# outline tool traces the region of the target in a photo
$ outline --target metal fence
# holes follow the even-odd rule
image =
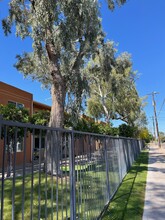
[[[139,154],[144,142],[139,140],[113,137],[108,136],[61,129],[56,129],[40,126],[36,126],[28,124],[24,124],[7,121],[0,119],[0,134],[1,138],[0,147],[0,220],[20,219],[24,220],[35,219],[67,220],[71,219],[74,220],[78,219],[91,220],[98,219],[101,212],[113,195],[130,167]],[[29,151],[30,153],[30,161],[29,158]]]

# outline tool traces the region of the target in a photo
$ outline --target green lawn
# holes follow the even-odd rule
[[[32,178],[31,174],[25,176],[25,188],[24,219],[27,220],[31,219],[31,204],[33,208],[33,219],[45,219],[45,213],[47,213],[47,219],[57,219],[57,215],[59,220],[66,219],[70,217],[70,189],[69,168],[64,166],[62,169],[63,171],[63,178],[54,176],[52,178],[49,174],[46,180],[45,174],[41,173],[40,179],[39,177],[39,173],[35,173],[33,177],[33,192],[32,194],[31,185]],[[76,194],[76,213],[79,217],[81,219],[85,218],[90,220],[95,218],[100,214],[101,209],[104,205],[104,198],[101,191],[106,192],[105,188],[106,186],[106,173],[101,169],[102,167],[96,165],[95,168],[97,170],[93,170],[94,166],[93,164],[89,165],[76,165],[75,170],[76,188],[75,186]],[[6,179],[4,183],[4,220],[12,219],[12,186],[13,184],[12,179]],[[15,181],[15,219],[22,219],[22,206],[23,202],[22,193],[22,181],[23,181],[22,177],[17,177]],[[39,184],[39,179],[41,180],[41,184]],[[31,201],[32,196],[33,197],[32,204]],[[40,200],[40,206],[38,205]]]
[[[148,157],[148,151],[142,151],[138,159],[133,165],[131,169],[124,179],[123,179],[122,183],[114,197],[110,203],[102,218],[102,220],[140,220],[142,219],[144,203],[145,190],[147,173]]]
[[[69,168],[68,164],[61,167],[63,172],[63,178],[48,175],[47,178],[43,172],[39,177],[39,173],[35,173],[33,179],[33,192],[32,194],[31,185],[32,177],[30,174],[25,176],[25,201],[22,196],[22,177],[17,177],[15,183],[15,219],[22,219],[22,206],[24,200],[24,219],[27,220],[31,219],[31,205],[33,209],[33,219],[45,219],[45,213],[47,213],[47,219],[67,219],[70,215],[70,189]],[[106,190],[106,178],[105,165],[93,164],[87,165],[76,165],[75,170],[76,188],[75,186],[76,196],[76,215],[81,219],[87,219],[89,220],[96,219],[105,203],[107,197]],[[145,184],[147,159],[147,152],[142,152],[140,157],[124,180],[118,192],[112,202],[103,219],[105,220],[112,219],[123,219],[127,220],[132,219],[141,220],[137,217],[142,215],[143,204],[139,202],[143,200],[143,193]],[[8,220],[11,219],[12,207],[12,186],[13,184],[12,179],[6,179],[4,183],[4,220]],[[111,190],[114,189],[118,181],[118,173],[114,171],[109,172]],[[31,204],[31,198],[33,199]],[[131,216],[137,216],[134,218]]]
[[[51,176],[47,176],[47,185],[45,175],[43,172],[41,175],[41,183],[39,188],[39,174],[35,172],[34,177],[33,192],[32,194],[31,187],[31,175],[27,175],[25,178],[25,196],[24,211],[25,209],[24,215],[24,219],[27,220],[31,219],[30,207],[33,206],[33,219],[45,219],[45,213],[47,212],[48,219],[51,219],[51,215],[53,212],[56,213],[58,207],[58,218],[61,219],[63,214],[63,217],[70,216],[69,198],[70,196],[69,183],[66,178],[67,184],[61,181],[64,181],[61,178],[57,181],[56,177],[51,178]],[[12,207],[12,180],[8,179],[9,180],[5,180],[4,197],[4,220],[8,220],[11,219]],[[17,177],[15,184],[15,219],[22,219],[22,206],[23,202],[22,193],[22,177]],[[53,203],[50,202],[53,194]],[[32,205],[31,203],[31,199],[33,195]],[[38,196],[40,191],[40,199]],[[58,191],[56,190],[58,185]],[[57,207],[57,201],[59,205]],[[56,196],[58,192],[58,197]],[[40,206],[38,205],[40,201]],[[65,199],[62,198],[65,196]],[[45,203],[47,200],[47,204]]]

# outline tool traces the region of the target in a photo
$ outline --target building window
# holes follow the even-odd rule
[[[35,145],[33,150],[34,156],[34,160],[38,160],[41,155],[41,159],[43,162],[44,158],[44,150],[45,138],[43,137],[41,137],[41,150],[40,147],[40,139],[37,135],[35,138]]]
[[[10,153],[14,153],[14,148],[16,145],[16,152],[22,152],[24,149],[24,139],[23,139],[19,141],[18,140],[15,146],[14,141],[11,140],[7,146],[6,144],[6,151],[9,151]]]
[[[20,109],[24,107],[24,104],[16,102],[10,101],[8,101],[8,104],[11,104]]]
[[[39,149],[39,137],[35,137],[35,148]],[[45,138],[43,136],[41,139],[41,148],[44,148],[45,144]]]
[[[16,107],[20,109],[23,108],[24,108],[24,104],[20,103],[16,103]]]
[[[22,152],[23,150],[23,140],[19,142],[17,142],[16,147],[16,152]]]

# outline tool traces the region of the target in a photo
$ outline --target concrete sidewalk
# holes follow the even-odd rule
[[[147,177],[147,181],[145,199],[144,211],[143,216],[143,220],[165,220],[165,150],[163,146],[160,150],[157,145],[156,147],[155,145],[150,145],[149,157],[148,172]]]

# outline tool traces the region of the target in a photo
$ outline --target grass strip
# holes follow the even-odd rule
[[[146,182],[148,165],[148,151],[144,150],[145,151],[142,151],[136,162],[135,162],[130,170],[123,180],[120,186],[111,202],[110,202],[108,207],[104,213],[102,220],[140,220],[142,219],[144,203],[145,193]]]

